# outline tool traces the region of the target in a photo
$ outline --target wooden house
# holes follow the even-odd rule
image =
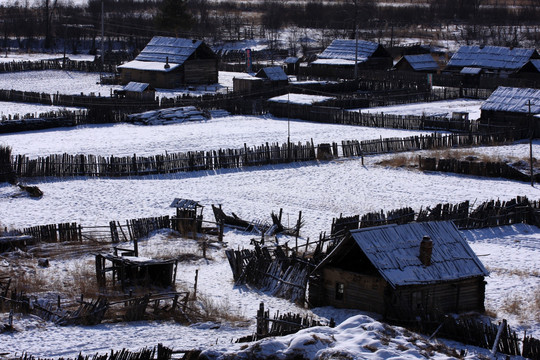
[[[497,88],[485,102],[481,106],[481,110],[480,125],[486,125],[503,126],[518,129],[523,129],[524,136],[528,136],[528,132],[532,130],[535,137],[540,136],[540,124],[536,115],[540,114],[540,89],[505,87],[502,86]]]
[[[452,222],[424,222],[401,225],[391,225],[353,230],[348,234],[314,270],[309,281],[309,302],[311,306],[332,306],[340,308],[354,308],[382,314],[387,318],[405,320],[420,315],[468,311],[484,311],[485,278],[488,273],[456,227]]]
[[[506,77],[516,72],[532,59],[539,59],[540,55],[535,48],[514,48],[495,46],[461,46],[458,50],[450,59],[445,69],[446,72],[459,73],[465,68],[474,68],[481,69],[485,76],[493,76]]]
[[[300,61],[301,60],[297,57],[287,57],[284,61],[285,71],[287,75],[297,75],[299,71]]]
[[[288,86],[288,77],[283,68],[275,66],[277,67],[268,67],[260,69],[254,76],[247,74],[246,75],[233,78],[233,91],[236,92],[252,93],[252,92],[269,90],[274,88]]]
[[[162,37],[157,36],[153,38],[135,59],[117,67],[123,85],[133,81],[148,84],[154,88],[175,88],[185,85],[213,84],[218,82],[218,59],[214,52],[203,41],[182,38]]]
[[[176,215],[173,221],[173,229],[183,232],[201,232],[202,226],[203,217],[202,212],[203,206],[197,202],[193,200],[183,199],[179,198],[175,198],[169,207],[176,208]]]
[[[336,39],[320,54],[318,55],[318,59],[310,63],[310,70],[312,76],[340,78],[352,78],[354,74],[355,63],[358,70],[385,70],[390,69],[393,65],[393,59],[390,53],[379,43],[361,40],[357,44],[355,40]]]
[[[400,58],[394,66],[394,70],[401,71],[415,72],[424,73],[437,73],[439,70],[439,65],[431,55],[432,54],[418,54],[416,55],[405,55]]]

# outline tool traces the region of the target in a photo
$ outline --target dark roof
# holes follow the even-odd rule
[[[334,59],[355,60],[356,40],[336,39],[317,57],[321,59]],[[382,49],[381,45],[377,43],[363,40],[358,40],[358,46],[357,57],[359,61],[362,59],[366,59],[373,56],[377,50]]]
[[[454,67],[458,68],[467,67],[478,67],[487,69],[516,70],[522,67],[528,61],[532,58],[537,58],[538,54],[535,48],[513,48],[493,46],[461,46],[455,54],[451,58],[448,63],[448,67]]]
[[[175,198],[171,204],[170,207],[190,210],[194,210],[198,207],[204,207],[201,205],[197,202],[193,200],[183,199],[179,198]]]
[[[263,78],[267,78],[272,81],[288,81],[288,77],[284,71],[281,67],[267,67],[262,69],[257,72],[256,77]]]
[[[531,108],[530,110],[532,114],[540,114],[540,89],[522,88],[498,87],[482,105],[481,110],[510,112],[525,113],[529,113],[529,100],[531,104]]]
[[[461,69],[460,73],[462,74],[473,75],[477,75],[481,73],[482,72],[482,68],[476,67],[465,67]]]
[[[437,63],[430,54],[420,54],[418,55],[406,55],[401,58],[398,62],[405,61],[409,63],[413,70],[418,71],[435,71],[439,69],[439,67]]]
[[[199,40],[181,38],[165,37],[156,36],[152,38],[146,46],[135,59],[138,61],[161,62],[163,63],[167,62],[167,57],[169,63],[178,64],[183,64],[196,50],[203,42]]]
[[[356,243],[381,275],[392,287],[400,286],[439,283],[489,275],[487,271],[454,224],[448,220],[443,222],[428,222],[412,223],[401,225],[391,225],[354,230],[350,232],[351,236],[342,241],[323,261],[319,266],[331,261],[333,255],[341,251],[348,250],[351,243]],[[425,267],[419,258],[421,240],[426,235],[430,237],[433,243],[431,265]]]

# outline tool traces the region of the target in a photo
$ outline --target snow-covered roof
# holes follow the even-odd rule
[[[288,103],[302,105],[310,105],[323,102],[334,99],[336,99],[333,97],[317,95],[301,94],[296,94],[292,93],[290,94],[282,95],[268,99],[269,102]]]
[[[424,222],[366,228],[351,231],[352,240],[356,243],[385,280],[393,287],[411,285],[427,284],[451,281],[480,276],[487,276],[488,272],[468,244],[451,220],[441,222]],[[430,265],[424,266],[419,258],[421,240],[425,236],[429,236],[433,242],[433,246]],[[344,240],[332,252],[327,258],[328,259],[341,248],[348,245],[350,241]]]
[[[482,70],[482,68],[476,67],[464,67],[460,72],[461,74],[478,75]]]
[[[314,61],[310,64],[323,65],[349,65],[354,66],[355,62],[355,60],[338,59],[318,59]],[[367,60],[367,58],[358,58],[357,61],[359,63],[363,62]]]
[[[267,78],[272,81],[285,81],[289,80],[286,74],[282,68],[277,66],[275,67],[267,67],[260,70],[256,75],[258,77],[262,77]]]
[[[144,61],[134,60],[127,63],[118,66],[118,68],[123,69],[127,69],[144,70],[151,71],[168,72],[177,68],[182,64],[170,63],[169,61],[169,67],[165,66],[166,62],[160,62]]]
[[[197,202],[193,200],[179,198],[175,198],[169,207],[178,208],[191,210],[195,210],[199,207],[204,207]]]
[[[159,62],[163,63],[167,62],[167,57],[169,63],[179,64],[183,64],[196,50],[203,42],[200,40],[182,38],[164,37],[157,36],[152,38],[146,46],[136,58],[135,60],[142,61]]]
[[[287,57],[284,61],[284,63],[289,64],[293,64],[298,62],[299,58],[297,57]]]
[[[421,71],[438,70],[438,65],[437,63],[430,54],[420,54],[416,55],[406,55],[403,57],[411,66],[415,71]]]
[[[124,86],[124,90],[126,91],[137,92],[143,92],[148,89],[149,85],[148,83],[133,82],[129,82],[128,84]]]
[[[516,70],[520,68],[534,56],[537,58],[538,54],[534,48],[513,48],[493,46],[461,46],[455,54],[451,58],[448,63],[448,67],[477,67],[489,69]]]
[[[342,59],[355,61],[356,40],[336,39],[319,55],[319,59]],[[357,58],[369,58],[377,51],[380,46],[380,44],[373,42],[362,40],[358,40],[358,45]]]
[[[498,87],[484,103],[481,107],[481,110],[525,113],[529,113],[529,100],[531,104],[530,110],[532,114],[540,114],[540,89],[522,88]]]

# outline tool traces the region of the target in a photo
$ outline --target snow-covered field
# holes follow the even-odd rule
[[[6,184],[0,184],[0,224],[13,228],[64,222],[76,222],[85,226],[106,225],[111,221],[173,214],[169,205],[175,197],[197,200],[205,206],[204,219],[213,221],[210,204],[221,204],[226,213],[233,212],[245,219],[270,221],[270,213],[283,208],[284,223],[292,226],[301,210],[305,221],[301,241],[318,238],[320,232],[330,231],[332,218],[409,206],[416,210],[441,203],[455,203],[466,200],[477,203],[496,198],[507,200],[519,195],[539,200],[540,190],[527,184],[503,179],[420,172],[401,168],[387,168],[375,164],[386,156],[365,157],[365,166],[357,159],[341,159],[325,162],[310,162],[249,168],[115,179],[72,178],[31,179],[28,184],[37,185],[45,194],[39,201],[23,196],[18,189]],[[304,309],[256,290],[233,285],[231,270],[222,250],[210,249],[210,260],[187,261],[178,265],[177,284],[188,289],[193,287],[195,270],[199,270],[198,293],[228,309],[230,313],[246,318],[248,323],[195,324],[189,327],[166,321],[60,327],[30,316],[16,316],[14,324],[19,331],[0,335],[0,353],[19,354],[24,352],[39,357],[76,357],[80,352],[90,355],[125,348],[135,350],[160,343],[175,349],[201,348],[221,352],[243,352],[246,359],[254,348],[231,344],[234,339],[253,333],[256,310],[262,300],[270,311],[305,313],[324,320],[333,317],[339,325],[336,329],[318,328],[303,331],[300,335],[266,340],[258,345],[261,352],[281,357],[297,353],[313,358],[329,351],[346,351],[354,358],[380,359],[399,358],[419,359],[424,357],[422,347],[398,329],[396,337],[387,345],[380,341],[386,330],[374,314],[328,308]],[[292,142],[325,142],[411,136],[421,132],[333,125],[257,116],[231,116],[164,126],[140,126],[128,124],[102,125],[52,129],[45,131],[0,135],[0,144],[11,146],[14,154],[25,154],[31,157],[59,153],[115,156],[144,155],[260,145],[267,142],[285,143],[289,132]],[[502,228],[464,231],[464,235],[491,273],[486,285],[486,307],[500,318],[507,318],[514,328],[540,338],[539,315],[530,310],[540,289],[540,229],[531,226],[515,225]],[[1,74],[0,89],[10,85],[20,90],[68,93],[110,93],[111,88],[97,85],[97,75],[70,72],[38,72],[34,74]],[[457,101],[378,109],[385,113],[413,114],[451,112],[455,108],[475,114],[482,102]],[[140,244],[141,255],[167,254],[194,247],[188,240],[172,239],[167,232],[159,232]],[[69,259],[53,259],[49,269],[35,268],[36,275],[68,276],[69,270],[93,260],[91,254]],[[528,156],[528,143],[474,149],[498,157]],[[248,247],[254,235],[230,229],[225,232],[225,241],[230,248]],[[514,293],[522,297],[523,310],[518,315],[509,313],[505,304],[515,299]],[[19,255],[0,255],[0,269],[16,268]],[[232,79],[238,73],[220,73],[220,89],[232,86]],[[17,113],[41,112],[31,105],[18,105]],[[474,359],[488,351],[468,347],[468,358]],[[0,103],[0,112],[9,113],[12,105]],[[540,143],[536,141],[533,148],[535,155],[540,151]],[[431,358],[449,358],[436,351]],[[459,349],[464,345],[449,343]],[[5,313],[0,321],[7,322]],[[288,239],[277,237],[281,243]]]
[[[269,219],[269,213],[283,208],[285,223],[291,225],[301,210],[305,220],[303,238],[316,239],[321,231],[330,231],[331,218],[410,206],[416,210],[442,202],[456,203],[467,199],[477,203],[496,198],[504,200],[523,195],[533,199],[540,199],[540,190],[527,184],[503,179],[492,179],[382,167],[374,164],[383,157],[367,157],[363,166],[357,159],[342,159],[326,162],[312,162],[251,168],[117,179],[38,179],[30,181],[46,193],[39,201],[19,196],[19,191],[5,183],[0,185],[0,219],[4,226],[19,228],[31,225],[67,222],[75,222],[85,225],[106,225],[109,221],[172,214],[169,205],[174,197],[194,199],[205,205],[204,219],[213,220],[209,205],[221,203],[226,212],[234,212],[244,219]],[[199,270],[199,293],[210,298],[249,320],[249,327],[232,324],[200,324],[188,327],[169,322],[141,322],[125,324],[105,324],[93,327],[59,327],[32,317],[16,317],[15,326],[21,331],[0,337],[0,350],[13,354],[25,352],[44,357],[75,356],[80,352],[90,354],[123,348],[136,349],[161,343],[176,349],[202,348],[219,351],[240,351],[240,345],[232,345],[230,341],[254,331],[254,316],[261,300],[271,311],[307,313],[326,319],[333,317],[340,323],[353,315],[358,315],[334,330],[318,328],[303,332],[301,336],[264,341],[261,350],[282,355],[297,351],[312,355],[327,348],[345,349],[358,358],[421,358],[419,347],[399,335],[393,344],[383,347],[377,340],[383,325],[358,311],[327,308],[308,310],[252,289],[234,286],[228,263],[221,250],[212,250],[210,261],[200,260],[180,264],[176,282],[188,288],[193,287],[194,271]],[[151,127],[122,124],[60,129],[0,136],[0,143],[12,146],[15,152],[35,156],[61,152],[112,155],[153,153],[254,145],[267,141],[286,141],[287,120],[268,117],[231,116],[200,122]],[[512,326],[540,338],[538,315],[524,310],[519,316],[506,313],[501,305],[515,293],[524,296],[524,304],[531,304],[540,286],[538,275],[540,267],[540,230],[532,226],[517,225],[498,229],[477,230],[464,232],[471,245],[491,272],[486,289],[486,307],[502,318],[508,318]],[[291,140],[320,142],[410,135],[414,132],[308,123],[291,120]],[[166,253],[172,249],[189,246],[179,240],[171,240],[165,234],[159,233],[141,245],[141,251]],[[248,247],[252,235],[228,229],[224,237],[230,248]],[[500,147],[482,148],[483,152],[501,155],[525,153],[526,143]],[[90,257],[53,261],[50,269],[60,272]],[[301,345],[314,336],[323,339],[314,347]],[[468,347],[470,359],[486,351]],[[374,343],[382,350],[373,353],[362,345]],[[399,343],[412,349],[405,353],[396,349]],[[10,266],[10,258],[3,257],[3,266]],[[540,144],[534,143],[534,153],[540,151]],[[433,358],[447,358],[436,353]]]

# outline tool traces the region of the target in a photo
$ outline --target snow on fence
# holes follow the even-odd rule
[[[116,65],[112,64],[104,64],[103,70],[101,67],[101,62],[87,61],[77,61],[61,58],[53,59],[34,61],[20,61],[4,62],[0,63],[0,73],[8,72],[31,71],[56,70],[76,71],[93,72],[99,72],[101,71],[110,73],[114,73],[116,70]]]

